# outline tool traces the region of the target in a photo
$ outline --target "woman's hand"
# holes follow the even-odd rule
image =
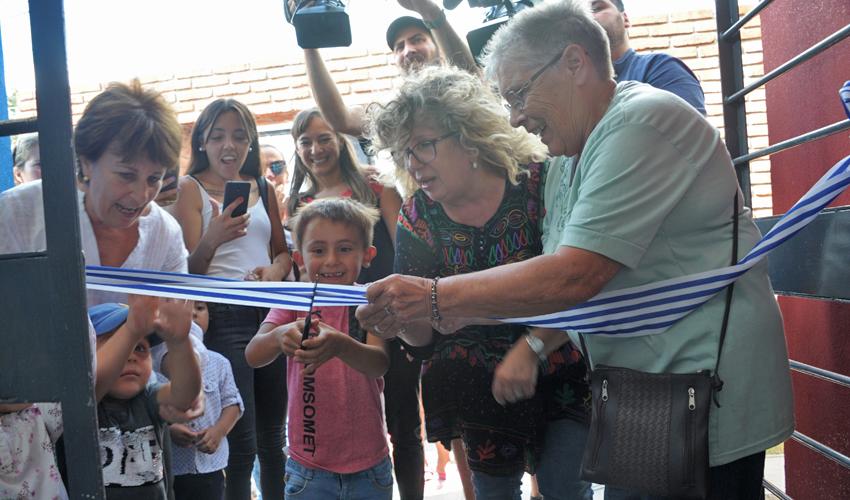
[[[290,270],[283,263],[277,262],[266,266],[260,266],[255,268],[244,278],[249,281],[283,281]]]
[[[400,331],[405,324],[420,320],[431,321],[431,279],[400,275],[395,274],[369,285],[366,294],[369,304],[358,306],[356,315],[362,327],[379,335],[394,334]]]
[[[535,393],[538,375],[538,357],[531,349],[524,338],[520,338],[497,366],[494,373],[492,388],[493,396],[499,404],[504,405],[531,398]]]
[[[217,204],[211,202],[213,209],[212,217],[208,226],[201,239],[212,248],[216,249],[222,244],[235,239],[246,235],[250,217],[248,213],[233,218],[232,213],[239,204],[243,202],[243,197],[238,197],[219,214]]]

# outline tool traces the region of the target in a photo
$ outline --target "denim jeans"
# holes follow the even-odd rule
[[[589,426],[569,419],[561,419],[548,422],[543,451],[539,466],[536,471],[538,484],[541,495],[547,500],[591,500],[593,496],[590,483],[579,479],[581,461]],[[510,476],[496,476],[474,471],[472,477],[477,500],[519,500],[521,496],[521,489],[522,470]]]
[[[319,469],[314,469],[303,466],[291,458],[286,461],[286,482],[285,499],[333,500],[392,500],[393,494],[392,465],[388,456],[378,464],[371,468],[360,472],[349,474],[339,474]]]
[[[422,500],[424,491],[424,454],[421,435],[421,422],[419,410],[419,386],[421,362],[417,360],[409,361],[399,342],[392,341],[387,343],[390,359],[390,366],[384,377],[385,385],[384,390],[386,423],[392,445],[395,475],[401,500]]]
[[[709,468],[709,477],[708,500],[764,500],[764,491],[762,483],[764,472],[765,452],[760,452],[723,465]],[[604,500],[664,500],[665,497],[646,495],[606,486]]]
[[[593,496],[590,483],[580,479],[581,462],[589,428],[588,425],[569,419],[561,419],[548,422],[543,451],[539,466],[536,472],[539,489],[542,496],[547,500],[591,500]]]
[[[236,383],[246,410],[228,435],[229,451],[225,491],[227,500],[251,500],[250,478],[255,455],[259,458],[261,473],[261,482],[259,486],[265,500],[278,500],[283,498],[284,482],[282,473],[285,463],[284,452],[286,407],[287,403],[286,382],[286,361],[284,355],[263,368],[255,369],[248,366],[244,353],[248,343],[256,333],[266,313],[265,309],[251,307],[209,303],[210,322],[204,341],[208,348],[223,355],[230,361]]]

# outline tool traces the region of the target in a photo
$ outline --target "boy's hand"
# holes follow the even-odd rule
[[[494,374],[492,388],[493,396],[499,404],[503,405],[531,398],[535,393],[538,374],[538,357],[527,344],[524,339],[520,339],[508,352],[502,362],[497,365]]]
[[[224,434],[217,426],[213,426],[199,432],[196,446],[198,450],[204,453],[211,454],[215,453],[219,447],[221,442],[224,437]]]
[[[135,335],[138,341],[155,331],[157,310],[160,299],[157,297],[137,295],[128,295],[128,302],[129,310],[127,320],[125,324],[129,331]]]
[[[159,312],[155,322],[155,332],[166,342],[179,342],[188,339],[192,319],[193,307],[193,301],[178,299],[160,299]]]
[[[205,411],[205,397],[202,390],[193,402],[190,410],[182,411],[172,405],[160,403],[159,408],[160,416],[165,420],[171,423],[187,422],[203,415]]]
[[[305,321],[302,319],[291,323],[277,327],[273,332],[278,341],[278,345],[282,353],[289,357],[294,356],[297,350],[301,348],[301,339]]]
[[[318,336],[312,337],[306,340],[301,344],[301,348],[295,353],[295,360],[305,365],[304,374],[312,374],[323,364],[327,361],[338,356],[345,349],[350,338],[348,335],[342,333],[330,326],[322,322],[318,322]]]
[[[171,437],[174,443],[178,446],[186,448],[194,446],[198,440],[199,433],[194,432],[187,426],[180,424],[171,424],[169,427]]]

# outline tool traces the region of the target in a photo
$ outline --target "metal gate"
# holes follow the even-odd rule
[[[72,144],[71,108],[66,55],[63,0],[29,0],[29,6],[37,101],[37,119],[0,121],[0,135],[5,136],[38,131],[40,138],[41,162],[51,165],[43,171],[44,214],[47,247],[23,253],[0,256],[0,311],[2,338],[0,359],[0,402],[44,401],[61,402],[63,411],[65,454],[68,469],[70,498],[104,499],[97,434],[96,409],[91,368],[92,353],[89,345],[84,288],[84,262],[81,250],[77,209],[77,194]],[[37,225],[43,221],[29,221]]]
[[[740,29],[773,1],[763,0],[739,19],[738,0],[716,0],[719,51],[726,141],[749,205],[749,161],[807,144],[805,156],[797,154],[792,165],[774,159],[771,166],[774,198],[794,200],[810,186],[807,178],[817,178],[850,149],[850,141],[835,143],[837,133],[850,129],[850,120],[844,119],[786,138],[781,121],[819,121],[814,115],[801,120],[801,113],[831,115],[839,105],[837,92],[844,80],[850,80],[847,45],[834,47],[850,35],[850,8],[845,0],[780,1],[760,17],[766,62],[776,67],[751,84],[744,86]],[[786,447],[786,493],[765,480],[765,488],[781,498],[847,498],[850,493],[850,458],[845,454],[850,447],[850,426],[842,409],[850,406],[850,355],[848,335],[850,329],[850,269],[850,207],[844,206],[826,210],[805,230],[772,253],[769,262],[771,279],[782,308],[794,376],[797,428]],[[747,149],[746,106],[744,96],[814,58],[820,59],[808,65],[804,77],[798,69],[796,81],[787,76],[773,84],[791,91],[772,101],[770,88],[767,93],[768,123],[772,142],[775,134],[783,138],[767,148],[752,152]],[[777,39],[813,35],[828,26],[830,33],[793,56],[785,48],[773,50],[764,34],[774,34]],[[815,92],[828,113],[791,97]],[[802,346],[823,341],[830,355],[818,356]],[[763,233],[771,227],[779,217],[770,217],[756,220]],[[799,356],[816,360],[826,366],[820,366],[795,360]],[[841,50],[837,58],[821,54],[831,48]],[[778,61],[766,61],[769,52],[782,56]],[[835,471],[824,473],[824,463],[833,465]],[[787,182],[789,177],[796,178],[797,184]]]

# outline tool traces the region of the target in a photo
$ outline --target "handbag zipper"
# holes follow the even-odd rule
[[[602,381],[600,402],[597,409],[597,412],[599,416],[598,423],[595,434],[595,445],[591,461],[591,470],[595,470],[597,464],[598,454],[601,447],[601,434],[604,427],[605,414],[604,407],[608,399],[608,379],[603,379]]]
[[[687,440],[686,459],[686,485],[694,485],[694,442],[695,438],[693,421],[695,417],[695,411],[696,407],[695,398],[695,389],[692,387],[688,387],[688,406],[689,412],[686,421],[686,433],[688,441]]]

